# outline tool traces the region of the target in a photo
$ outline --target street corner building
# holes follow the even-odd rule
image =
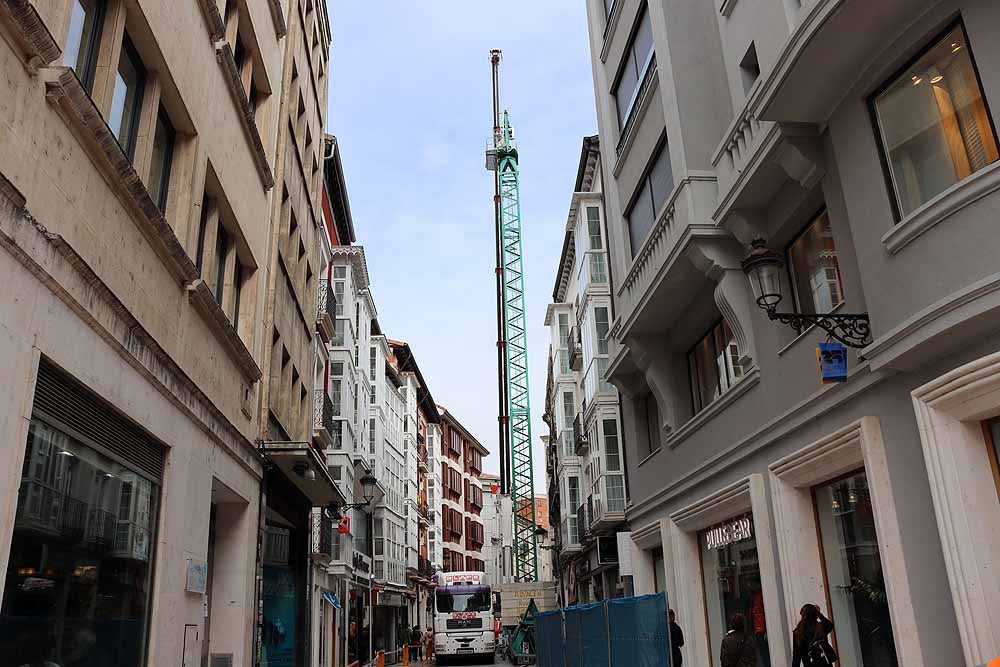
[[[1000,108],[1000,4],[989,0],[913,0],[866,3],[847,0],[588,0],[587,9],[600,138],[600,162],[613,309],[607,340],[606,378],[621,396],[621,441],[628,483],[623,508],[629,533],[618,559],[636,594],[665,591],[686,636],[684,664],[718,666],[720,643],[733,613],[743,613],[759,666],[791,664],[791,633],[804,603],[817,603],[833,622],[841,666],[977,666],[1000,654],[1000,478],[997,459],[1000,440],[1000,242],[996,233],[1000,181],[996,121]],[[552,407],[564,467],[596,441],[586,425],[570,430],[581,400],[557,382]],[[829,341],[842,343],[848,369],[832,384],[822,383],[816,349]],[[558,516],[569,524],[562,540],[585,530],[566,503],[590,506],[567,475]],[[573,359],[581,337],[567,334],[553,344]],[[581,325],[585,363],[588,336],[600,329]],[[559,297],[551,310],[554,326],[565,307]]]
[[[323,213],[344,215],[342,183],[328,177],[323,133],[330,29],[325,4],[314,0],[206,0],[181,4],[158,0],[2,0],[0,9],[0,280],[0,362],[5,380],[0,391],[0,570],[0,653],[9,664],[148,665],[211,664],[321,665],[331,658],[312,619],[322,612],[316,589],[327,568],[315,565],[322,538],[317,513],[346,501],[329,474],[312,414],[321,318],[316,305],[336,234]]]

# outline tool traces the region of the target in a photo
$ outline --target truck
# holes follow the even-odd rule
[[[440,573],[434,595],[434,650],[439,664],[454,658],[471,659],[481,659],[491,664],[495,661],[496,638],[494,628],[492,587],[485,581],[485,573],[469,571]]]

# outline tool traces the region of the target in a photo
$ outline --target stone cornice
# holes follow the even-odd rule
[[[33,73],[39,69],[59,59],[62,54],[60,49],[44,22],[28,0],[0,0],[0,24],[8,27],[7,31],[17,43],[21,53],[19,54],[24,65]]]
[[[280,0],[268,0],[268,5],[275,28],[275,32],[278,39],[285,37],[287,33],[287,24],[281,5]]]
[[[198,270],[179,241],[157,205],[151,198],[144,184],[100,113],[71,68],[65,67],[46,68],[46,97],[64,119],[108,184],[125,206],[133,213],[130,217],[149,242],[179,284],[186,285],[198,277]]]
[[[76,251],[59,235],[49,231],[31,216],[25,205],[25,197],[0,173],[0,246],[29,271],[144,378],[255,477],[262,477],[262,466],[254,444],[218,409],[210,398],[194,383]]]
[[[265,190],[270,190],[274,184],[272,172],[256,124],[253,111],[250,107],[235,61],[231,46],[227,43],[218,43],[216,47],[216,58],[222,68],[228,89],[237,109],[244,132],[250,144],[252,158],[263,186]]]
[[[207,22],[210,36],[213,43],[225,39],[225,27],[224,20],[219,10],[216,0],[198,0],[198,3]]]
[[[229,354],[239,367],[245,378],[250,382],[255,382],[261,378],[262,372],[225,313],[217,302],[213,293],[204,280],[198,279],[187,287],[190,301],[207,322],[213,334],[226,349]]]

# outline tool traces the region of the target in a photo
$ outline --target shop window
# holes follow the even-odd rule
[[[996,136],[963,26],[959,22],[932,44],[871,100],[874,115],[898,214],[904,217],[948,188],[999,159]]]
[[[654,591],[658,593],[666,591],[665,562],[663,548],[657,547],[650,552],[650,556],[653,564],[654,586]]]
[[[6,655],[14,656],[15,664],[141,664],[145,655],[150,604],[151,576],[159,485],[93,448],[35,418],[29,428],[0,620],[0,631]]]
[[[820,535],[830,614],[836,628],[836,643],[843,664],[856,664],[868,667],[895,667],[897,663],[892,625],[870,491],[864,470],[846,477],[817,487],[813,490]]]
[[[795,302],[798,312],[809,313],[828,313],[843,302],[843,290],[837,254],[827,211],[822,211],[787,248],[787,261]]]
[[[728,520],[698,533],[698,538],[701,555],[703,585],[710,644],[710,655],[717,656],[732,617],[739,612],[745,618],[747,639],[755,649],[757,667],[771,667],[767,637],[767,620],[765,616],[760,566],[752,516],[748,514]],[[779,624],[782,619],[771,619]]]
[[[63,52],[63,64],[73,68],[87,92],[92,92],[101,30],[103,22],[104,6],[103,0],[73,0],[67,42]]]
[[[115,76],[111,107],[108,119],[108,124],[129,160],[133,160],[139,121],[139,112],[142,103],[146,72],[130,39],[126,34],[120,53],[117,72]]]
[[[744,374],[744,368],[739,362],[739,354],[734,337],[727,323],[723,318],[688,352],[688,359],[693,409],[696,414],[715,401],[738,381]]]

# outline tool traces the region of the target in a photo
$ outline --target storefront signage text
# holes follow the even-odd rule
[[[706,531],[706,544],[708,549],[719,549],[729,545],[748,540],[753,538],[752,519],[748,516],[737,518],[712,528]]]
[[[354,551],[352,561],[353,569],[358,572],[369,573],[371,569],[371,559],[366,555],[358,551]]]

